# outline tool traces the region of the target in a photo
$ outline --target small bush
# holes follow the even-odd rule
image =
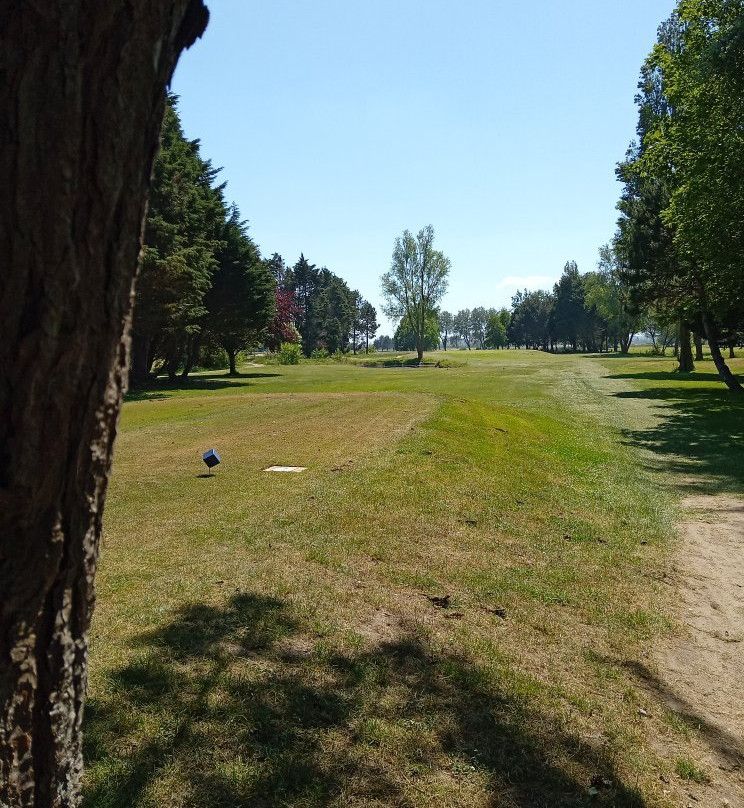
[[[314,360],[323,360],[328,359],[330,355],[327,349],[323,348],[317,348],[312,351],[310,358]]]
[[[299,364],[301,353],[300,345],[296,343],[282,343],[277,354],[277,360],[279,364],[286,365],[294,365]]]
[[[341,351],[337,349],[331,356],[332,360],[339,362],[343,362],[348,361],[347,355]]]

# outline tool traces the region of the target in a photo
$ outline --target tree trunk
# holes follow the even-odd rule
[[[236,360],[237,350],[228,350],[227,352],[229,360],[229,376],[237,376]]]
[[[735,342],[730,342],[728,343],[729,355],[729,359],[734,359],[736,358],[735,351]]]
[[[146,384],[149,378],[151,365],[149,362],[149,344],[150,340],[144,336],[132,336],[131,355],[130,380],[131,386],[141,386]]]
[[[88,632],[94,600],[94,580],[103,507],[121,399],[125,385],[132,294],[149,183],[164,106],[164,93],[179,53],[204,31],[207,14],[200,0],[97,2],[50,0],[43,4],[7,3],[0,6],[1,109],[0,136],[0,253],[3,263],[0,281],[0,587],[0,806],[60,808],[79,805],[82,765],[80,728],[87,681]]]
[[[694,365],[692,353],[691,333],[689,328],[682,322],[679,323],[679,355],[678,359],[679,363],[677,370],[686,373],[694,371]]]
[[[717,370],[722,380],[732,392],[740,393],[744,392],[744,388],[728,367],[721,353],[720,349],[713,326],[707,313],[703,312],[702,319],[706,338],[707,338],[712,357]]]
[[[702,335],[698,333],[694,333],[693,337],[694,341],[695,349],[695,361],[704,361],[703,346],[702,344],[703,340]]]

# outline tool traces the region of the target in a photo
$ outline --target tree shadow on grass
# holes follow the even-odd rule
[[[677,384],[707,382],[716,382],[721,384],[721,391],[727,393],[717,372],[704,372],[696,371],[692,373],[682,373],[675,371],[649,371],[647,372],[640,372],[616,374],[611,374],[606,378],[615,379],[642,380],[659,381],[668,381]]]
[[[466,806],[472,797],[481,804],[484,790],[491,808],[604,805],[619,808],[644,808],[643,799],[617,777],[608,751],[583,743],[550,714],[540,712],[519,676],[507,670],[498,678],[457,654],[435,651],[412,631],[392,641],[344,655],[324,651],[284,601],[248,594],[237,594],[222,608],[201,604],[183,608],[171,623],[138,639],[137,659],[111,674],[87,707],[86,750],[89,783],[85,804],[88,808],[154,806],[164,802],[198,808],[210,806],[250,806],[257,808],[344,806],[414,806],[434,801]],[[599,785],[597,795],[587,792],[592,780]]]
[[[203,377],[196,376],[174,382],[159,378],[153,380],[147,385],[134,388],[128,392],[125,398],[126,401],[159,400],[167,398],[167,393],[176,391],[197,390],[214,391],[227,388],[238,388],[251,386],[253,379],[278,377],[282,374],[271,372],[251,372],[234,375],[207,376]]]
[[[740,492],[744,487],[744,398],[729,393],[725,388],[719,389],[692,387],[684,383],[685,377],[669,374],[676,385],[613,393],[616,398],[641,399],[653,402],[661,420],[654,427],[642,429],[624,429],[623,434],[627,443],[651,451],[659,457],[659,467],[663,470],[672,470],[681,475],[682,486],[703,493]],[[615,376],[609,378],[647,378],[646,374],[629,374],[621,377]],[[653,378],[660,378],[664,374],[653,374]]]
[[[719,756],[723,765],[728,768],[741,769],[744,763],[742,740],[706,718],[699,709],[684,698],[647,666],[638,661],[618,662],[614,660],[605,660],[610,664],[618,664],[623,666],[638,678],[642,684],[657,700],[661,704],[683,720],[690,728],[699,733],[711,750]]]

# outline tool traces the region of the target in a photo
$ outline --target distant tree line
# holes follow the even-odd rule
[[[642,320],[639,313],[633,313],[629,308],[629,289],[621,280],[609,250],[605,247],[600,252],[600,259],[597,270],[581,275],[575,261],[566,262],[562,276],[551,292],[544,291],[518,292],[512,299],[511,319],[507,329],[508,340],[513,345],[552,351],[563,350],[592,352],[613,351],[627,352],[636,333],[641,329]]]
[[[303,253],[292,267],[288,267],[281,256],[275,253],[267,262],[280,292],[291,296],[295,301],[294,320],[304,355],[309,357],[318,352],[337,353],[356,352],[360,350],[368,351],[378,329],[376,309],[355,290],[350,289],[344,280],[325,267],[318,267],[307,260]]]
[[[594,352],[613,350],[627,352],[636,333],[647,325],[640,313],[630,311],[630,289],[621,279],[610,248],[603,247],[597,271],[580,274],[576,263],[571,261],[566,264],[561,278],[551,291],[519,291],[512,299],[512,310],[480,307],[460,310],[454,315],[444,310],[429,311],[426,320],[426,350],[437,347],[474,350],[524,347],[548,351],[564,350]],[[414,350],[406,321],[401,321],[393,337],[381,336],[374,344],[378,350]],[[656,335],[666,334],[660,325],[652,324]]]
[[[185,379],[195,366],[223,357],[234,375],[239,351],[263,345],[277,351],[283,342],[300,342],[307,357],[315,350],[340,351],[367,349],[378,328],[375,309],[336,275],[324,268],[319,270],[302,256],[290,270],[277,253],[265,261],[251,237],[236,205],[225,202],[225,183],[218,183],[219,170],[201,156],[199,141],[185,139],[174,97],[170,97],[167,104],[149,200],[141,268],[137,281],[133,324],[130,378],[134,385],[144,384],[154,372],[166,372],[171,380]]]

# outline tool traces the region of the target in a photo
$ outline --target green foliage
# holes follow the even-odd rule
[[[277,353],[277,360],[279,364],[286,365],[295,365],[299,363],[302,353],[299,343],[282,343],[278,352]]]
[[[382,335],[374,340],[373,346],[376,350],[381,351],[390,351],[394,349],[394,345],[393,338],[387,335]]]
[[[226,351],[231,371],[235,373],[235,358],[238,351],[256,342],[274,315],[274,281],[270,270],[261,260],[258,249],[251,240],[235,206],[227,207],[223,195],[224,185],[216,185],[217,170],[201,157],[198,142],[184,138],[174,100],[170,98],[166,108],[161,137],[161,149],[156,160],[147,216],[141,269],[137,284],[133,332],[133,355],[132,378],[135,384],[145,383],[154,362],[159,360],[172,380],[180,370],[184,378],[198,360],[205,341],[216,342]]]
[[[445,311],[440,311],[438,314],[438,322],[440,334],[440,339],[444,350],[446,351],[450,335],[453,333],[454,323],[453,315],[449,312]]]
[[[275,282],[270,271],[261,259],[258,249],[247,234],[245,222],[240,222],[237,207],[233,206],[223,228],[222,245],[216,254],[217,268],[212,278],[212,286],[205,296],[205,303],[208,313],[204,328],[224,349],[228,355],[231,372],[235,373],[235,357],[238,351],[258,344],[264,332],[275,315]]]
[[[549,318],[549,324],[551,336],[556,342],[561,342],[572,347],[574,351],[578,350],[579,336],[585,329],[588,313],[585,308],[585,293],[584,286],[575,261],[570,261],[565,264],[563,275],[554,288],[553,303]]]
[[[400,351],[416,351],[417,347],[420,343],[419,338],[413,331],[411,327],[410,322],[407,318],[403,318],[398,327],[393,338],[393,345],[395,350]],[[428,312],[426,317],[424,334],[423,335],[423,351],[429,351],[436,350],[439,342],[439,329],[436,312]]]
[[[488,317],[486,327],[486,331],[484,344],[486,348],[502,348],[506,346],[507,342],[507,328],[502,317],[497,313],[491,313]]]
[[[446,292],[451,261],[433,247],[434,228],[430,225],[420,230],[415,238],[407,229],[395,242],[390,270],[381,277],[381,290],[386,301],[385,312],[389,317],[406,322],[405,328],[413,335],[416,350],[420,361],[424,353],[428,318]]]
[[[551,293],[541,290],[530,292],[526,290],[516,293],[512,299],[512,310],[510,322],[507,331],[508,339],[512,344],[547,350],[551,342],[550,325],[550,317],[553,306],[553,297]]]
[[[700,784],[710,784],[710,778],[705,771],[690,760],[685,758],[677,758],[675,765],[675,770],[680,778]]]
[[[221,186],[215,186],[216,170],[200,156],[198,141],[189,141],[184,137],[172,98],[166,108],[161,137],[161,148],[155,164],[146,222],[141,266],[136,289],[137,293],[133,329],[133,378],[135,383],[148,374],[153,361],[157,358],[163,359],[170,375],[174,377],[185,353],[193,350],[207,312],[204,299],[211,285],[211,277],[217,266],[216,252],[221,246],[221,230],[225,210]]]
[[[744,330],[744,293],[740,281],[744,255],[744,142],[744,80],[739,69],[744,62],[744,39],[740,0],[679,0],[676,10],[659,30],[658,41],[642,68],[639,96],[638,142],[618,172],[626,187],[619,206],[622,214],[615,244],[637,297],[679,315],[683,349],[680,356],[686,370],[692,365],[687,353],[689,328],[706,335],[720,376],[732,390],[743,390],[721,357],[718,341],[734,342]]]
[[[324,360],[329,358],[330,354],[326,348],[317,348],[312,351],[310,358],[314,360]]]
[[[374,336],[379,327],[376,310],[372,304],[365,300],[362,300],[360,310],[360,324],[361,332],[364,337],[364,345],[366,354],[375,349],[374,346],[370,346],[370,339],[374,340]]]
[[[372,335],[377,327],[375,309],[355,291],[350,290],[345,281],[326,268],[319,269],[302,255],[291,270],[284,270],[279,255],[271,262],[277,277],[281,276],[282,289],[295,295],[297,313],[295,321],[301,336],[304,354],[309,357],[318,348],[325,348],[331,354],[337,351],[346,352],[351,348],[356,351],[364,334]]]

